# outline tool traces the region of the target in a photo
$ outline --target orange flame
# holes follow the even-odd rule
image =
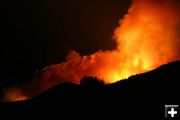
[[[5,93],[4,96],[4,97],[2,101],[21,101],[29,99],[29,97],[24,94],[20,88],[10,88],[9,90],[9,88],[5,90],[6,95]]]
[[[75,83],[79,83],[83,76],[95,76],[101,79],[105,80],[105,82],[110,83],[115,82],[122,79],[127,78],[132,75],[148,71],[168,62],[180,59],[180,49],[178,46],[180,43],[180,20],[179,13],[177,13],[177,5],[174,0],[166,0],[168,1],[160,0],[155,1],[153,0],[134,0],[132,5],[129,10],[127,15],[125,15],[124,19],[120,21],[120,26],[115,29],[115,33],[114,37],[117,43],[117,49],[110,51],[98,51],[92,55],[82,56],[78,53],[76,51],[72,51],[68,56],[66,62],[54,65],[44,68],[39,76],[34,78],[32,83],[28,86],[36,87],[35,92],[27,93],[31,96],[36,94],[53,86],[66,81],[70,81]]]
[[[79,83],[80,79],[84,76],[95,76],[106,81],[106,82],[111,83],[121,79],[123,79],[135,74],[141,73],[146,71],[151,70],[161,65],[171,61],[179,59],[179,51],[177,46],[180,42],[179,41],[179,18],[175,8],[176,8],[172,1],[168,0],[167,1],[161,0],[157,3],[152,0],[135,0],[128,13],[123,20],[120,21],[120,26],[115,29],[115,33],[114,37],[117,43],[117,49],[110,51],[99,51],[91,55],[87,56],[80,56],[80,54],[73,50],[67,57],[67,62],[55,65],[51,65],[45,69],[42,78],[43,86],[49,86],[50,80],[54,76],[56,76],[51,83],[56,84],[60,82],[69,81]]]

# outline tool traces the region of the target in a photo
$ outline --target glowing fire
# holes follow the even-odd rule
[[[111,51],[98,51],[92,55],[86,56],[80,56],[80,54],[73,50],[68,56],[66,61],[67,62],[49,66],[42,70],[40,75],[32,80],[34,81],[28,85],[36,86],[36,88],[31,96],[49,88],[53,86],[66,81],[70,81],[75,83],[79,83],[82,77],[87,76],[95,76],[101,79],[105,80],[105,82],[110,83],[115,82],[122,79],[127,78],[132,75],[148,71],[168,62],[180,59],[179,55],[180,55],[178,46],[180,43],[180,18],[177,12],[175,3],[172,2],[176,0],[159,0],[159,2],[152,0],[134,0],[132,5],[129,10],[127,15],[125,15],[124,19],[120,21],[120,26],[115,29],[114,39],[116,40],[117,44],[117,48]],[[17,96],[12,95],[12,100],[17,100]]]
[[[21,101],[29,99],[29,98],[27,95],[26,97],[24,93],[22,93],[22,90],[18,88],[12,88],[4,90],[6,91],[6,94],[4,94],[4,98],[3,101]]]

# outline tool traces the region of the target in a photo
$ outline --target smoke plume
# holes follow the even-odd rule
[[[49,66],[45,68],[38,73],[38,76],[33,79],[31,84],[29,83],[26,88],[23,89],[28,96],[33,96],[55,85],[68,81],[73,82],[79,84],[81,79],[85,76],[95,76],[103,80],[107,83],[115,82],[122,79],[127,78],[132,75],[142,73],[154,69],[163,64],[180,59],[180,12],[179,14],[180,2],[177,0],[133,0],[132,4],[127,13],[124,17],[124,19],[120,20],[119,25],[114,32],[114,37],[113,37],[117,44],[116,49],[109,51],[102,51],[100,50],[90,55],[81,56],[77,51],[71,51],[67,57],[67,61],[65,62]],[[31,90],[28,89],[31,88]]]

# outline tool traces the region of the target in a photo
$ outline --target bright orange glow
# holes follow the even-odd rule
[[[114,38],[117,43],[117,48],[111,51],[98,51],[91,55],[87,56],[80,56],[80,54],[75,51],[73,51],[69,54],[65,63],[50,66],[45,69],[41,79],[43,82],[42,86],[52,86],[55,84],[67,81],[70,81],[75,83],[79,83],[80,79],[84,76],[95,76],[103,80],[108,83],[115,82],[122,79],[127,78],[132,75],[142,73],[153,69],[163,64],[176,60],[180,59],[179,54],[180,56],[178,44],[180,44],[179,39],[180,37],[178,33],[177,29],[179,25],[179,14],[176,8],[178,8],[174,0],[166,0],[168,1],[161,0],[157,3],[153,0],[134,0],[132,5],[129,10],[127,15],[120,22],[120,26],[116,28],[114,34]],[[54,79],[54,82],[49,82],[52,76],[56,76],[57,79]],[[39,78],[35,78],[34,81],[38,81]]]
[[[80,54],[73,50],[67,57],[67,61],[63,63],[58,64],[47,67],[41,71],[39,76],[34,78],[28,86],[37,86],[33,90],[38,92],[33,92],[33,94],[29,94],[29,96],[33,96],[55,85],[68,81],[73,82],[79,84],[82,77],[87,76],[95,76],[103,80],[108,83],[115,82],[122,79],[127,78],[132,75],[142,73],[154,69],[159,66],[166,63],[180,59],[180,20],[179,13],[175,4],[175,0],[159,0],[159,2],[152,0],[134,0],[132,5],[129,10],[127,15],[120,21],[120,25],[115,29],[114,36],[117,46],[114,50],[110,51],[98,51],[91,55],[84,56],[80,56]],[[19,100],[19,94],[8,94],[8,100]],[[20,93],[20,99],[25,99],[21,95]]]
[[[6,92],[6,94],[4,94],[4,98],[3,101],[21,101],[29,99],[29,97],[24,95],[24,93],[22,93],[22,90],[18,88],[10,88],[12,89],[7,89]]]

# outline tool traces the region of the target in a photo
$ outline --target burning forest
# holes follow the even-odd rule
[[[113,39],[116,43],[116,48],[113,50],[106,51],[100,50],[90,55],[86,55],[82,56],[75,50],[70,52],[67,57],[67,61],[57,64],[51,65],[46,67],[42,70],[37,73],[38,75],[29,83],[24,87],[20,88],[15,88],[16,90],[10,88],[6,88],[4,92],[4,101],[12,101],[28,99],[58,84],[65,82],[71,82],[79,84],[81,79],[86,76],[93,76],[103,80],[107,83],[112,83],[122,79],[125,79],[133,75],[146,72],[154,69],[162,65],[172,61],[180,60],[180,14],[179,12],[180,2],[176,0],[133,0],[131,5],[127,13],[124,18],[119,21],[119,26],[114,30],[114,34]]]

